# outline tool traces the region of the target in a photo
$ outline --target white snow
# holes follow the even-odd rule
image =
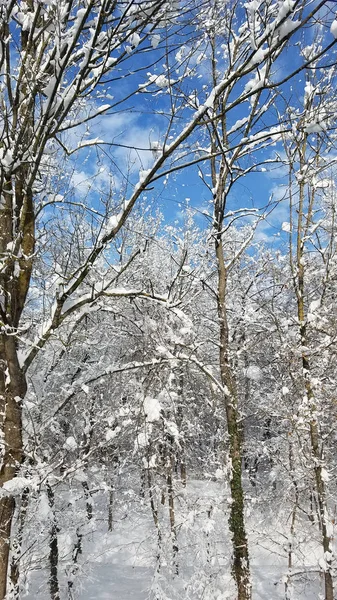
[[[75,450],[78,446],[78,445],[74,437],[73,436],[69,436],[66,440],[64,444],[64,448],[71,451]]]
[[[287,232],[291,232],[291,224],[288,222],[283,222],[281,226],[282,231]]]
[[[143,407],[144,412],[146,416],[146,421],[151,422],[157,421],[160,419],[161,415],[162,408],[159,401],[155,398],[146,397],[144,400]]]
[[[157,537],[147,494],[143,500],[139,500],[139,487],[126,493],[122,500],[114,505],[113,531],[107,532],[106,510],[108,498],[107,493],[95,495],[94,516],[100,506],[100,517],[91,529],[83,528],[82,553],[79,562],[79,569],[75,579],[76,596],[81,600],[148,600],[157,589],[159,597],[174,600],[232,600],[235,596],[231,574],[231,544],[227,521],[231,498],[226,492],[225,481],[188,479],[186,488],[180,488],[175,497],[176,517],[178,524],[179,565],[180,569],[179,577],[174,577],[170,569],[170,553],[172,541],[167,523],[168,506],[155,497],[159,520],[162,525],[161,534],[162,552],[160,578],[156,572]],[[287,544],[291,538],[289,532],[288,512],[278,505],[273,518],[264,511],[265,499],[260,506],[255,497],[247,500],[250,515],[247,519],[250,543],[250,554],[254,595],[255,600],[284,600],[284,583],[287,579]],[[323,569],[331,562],[333,551],[318,552],[319,544],[307,518],[303,523],[300,535],[293,539],[295,565],[292,571],[293,591],[292,598],[299,600],[317,600],[322,592],[324,584],[316,567]],[[41,566],[29,574],[29,588],[25,597],[29,600],[37,600],[48,597],[48,568],[46,563],[45,571]],[[61,530],[58,537],[60,557],[70,557],[73,550],[74,538],[70,532]],[[148,460],[142,460],[144,469],[156,469],[156,455],[150,453]],[[296,549],[299,556],[305,557],[304,564],[296,559]]]
[[[136,32],[135,32],[130,36],[129,40],[133,47],[136,48],[137,48],[141,40],[141,39],[138,33]]]
[[[249,365],[245,371],[245,375],[247,379],[258,382],[262,379],[262,372],[260,368],[256,365]]]
[[[330,476],[328,472],[325,468],[322,468],[321,471],[321,477],[324,483],[325,481],[325,483],[329,482],[330,478]]]
[[[325,126],[324,122],[310,122],[312,123],[307,123],[305,127],[305,131],[310,134],[311,133],[319,133],[325,130],[326,128],[326,124]]]
[[[255,92],[262,88],[265,83],[266,79],[266,67],[265,65],[258,69],[257,71],[253,78],[250,79],[246,84],[244,90],[244,94],[251,92]]]
[[[284,0],[284,2],[280,2],[280,6],[279,10],[278,19],[279,22],[292,12],[293,9],[295,5],[295,1],[293,0]]]
[[[289,34],[300,25],[300,21],[299,20],[295,20],[287,19],[281,26],[279,30],[279,35],[281,39],[285,37]]]
[[[253,65],[254,64],[259,64],[263,62],[265,57],[266,51],[261,48],[259,48],[254,54],[251,61]]]
[[[318,299],[313,301],[309,303],[309,312],[312,313],[316,312],[317,310],[321,305],[321,301],[322,300]]]
[[[116,228],[119,222],[120,216],[121,215],[112,215],[108,220],[107,227],[106,227],[108,232],[109,232]]]
[[[37,512],[38,516],[39,519],[43,521],[49,519],[51,515],[51,511],[46,493],[41,492],[39,499]]]
[[[155,34],[150,37],[151,45],[154,49],[156,49],[160,42],[160,35],[159,34]]]
[[[30,487],[32,482],[27,478],[18,476],[8,481],[3,484],[2,489],[6,492],[11,495],[20,495],[23,491],[25,488]]]
[[[246,7],[247,12],[252,14],[257,11],[261,3],[261,1],[259,0],[253,0],[249,2],[246,2],[244,5],[245,9]]]
[[[148,436],[147,432],[142,432],[138,433],[135,443],[135,450],[145,447],[148,445]]]
[[[175,440],[177,443],[178,438],[180,437],[179,432],[177,425],[174,421],[170,420],[166,420],[168,421],[165,421],[165,427],[168,432]]]
[[[107,429],[105,437],[106,441],[108,442],[115,438],[120,432],[121,431],[121,427],[118,426],[114,429]]]
[[[337,38],[337,21],[336,19],[332,22],[331,26],[330,31],[332,35],[333,35],[336,40]]]

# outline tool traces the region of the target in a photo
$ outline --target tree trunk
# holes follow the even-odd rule
[[[17,171],[15,176],[6,175],[1,170],[0,179],[1,205],[0,210],[0,257],[1,261],[0,278],[0,437],[1,460],[0,471],[0,487],[15,477],[23,459],[22,428],[22,402],[27,390],[26,378],[18,359],[18,343],[16,335],[29,288],[35,242],[33,201],[31,189],[27,189],[27,166],[23,164]],[[0,600],[4,599],[6,594],[11,525],[15,507],[15,499],[8,496],[0,498]]]
[[[14,337],[8,337],[2,334],[0,342],[0,363],[1,367],[0,382],[0,412],[1,438],[1,453],[0,486],[13,479],[22,462],[23,451],[22,446],[22,400],[26,391],[26,382],[18,363],[15,341]],[[7,577],[9,558],[11,527],[15,506],[14,496],[7,495],[0,498],[0,600],[5,598],[7,586]]]
[[[52,519],[50,532],[49,551],[49,558],[50,572],[49,583],[51,600],[60,600],[58,574],[58,560],[59,556],[58,551],[58,529],[55,512],[55,500],[54,493],[50,485],[47,483],[47,493],[49,504],[52,514]]]
[[[157,563],[156,572],[159,573],[161,569],[161,563],[162,541],[162,535],[158,515],[158,511],[155,505],[155,502],[153,490],[153,485],[151,473],[151,469],[149,467],[147,470],[149,496],[152,515],[154,523],[157,533]]]
[[[224,258],[222,240],[216,239],[216,253],[218,269],[218,311],[220,330],[220,346],[219,355],[222,384],[224,388],[224,403],[227,419],[227,428],[229,436],[229,456],[231,464],[230,486],[231,498],[229,525],[232,536],[233,552],[233,575],[237,586],[238,600],[251,600],[250,572],[248,546],[244,517],[244,499],[242,481],[242,436],[239,421],[236,384],[229,361],[229,336],[226,303],[227,273]]]
[[[1,525],[0,534],[0,596],[1,600],[4,600],[6,594],[7,584],[7,571],[9,555],[11,524],[15,506],[14,499],[13,497],[8,497],[0,499],[0,521]]]
[[[167,460],[167,489],[168,499],[169,515],[171,536],[173,557],[173,570],[176,576],[179,574],[179,568],[177,558],[178,551],[177,536],[175,514],[174,496],[173,477],[173,466],[174,458],[171,445],[170,445]]]
[[[29,501],[29,488],[25,488],[22,494],[21,499],[20,512],[18,516],[18,529],[16,539],[14,539],[12,543],[11,553],[10,582],[11,596],[15,600],[19,600],[20,596],[20,588],[19,584],[20,570],[20,564],[22,548],[23,534]]]
[[[292,482],[294,490],[294,504],[291,515],[290,534],[290,539],[288,545],[288,569],[284,584],[285,586],[285,600],[291,600],[291,582],[293,563],[293,540],[295,533],[295,527],[298,509],[299,507],[299,491],[297,482],[295,474],[295,469],[293,451],[291,436],[290,433],[289,444],[289,469]]]
[[[73,591],[74,589],[74,580],[76,575],[78,571],[78,560],[82,552],[82,540],[83,536],[78,528],[76,534],[76,542],[75,542],[72,554],[72,564],[69,570],[68,577],[67,588],[68,586],[68,600],[74,600],[74,595]]]
[[[93,515],[93,511],[92,498],[89,487],[87,481],[82,482],[82,486],[84,490],[86,501],[86,512],[88,521],[92,520]]]
[[[307,349],[311,347],[307,327],[306,308],[305,263],[304,259],[305,239],[311,223],[311,217],[314,205],[314,193],[310,193],[308,206],[305,211],[305,183],[301,182],[299,189],[299,200],[297,212],[296,271],[293,267],[293,275],[297,301],[297,314],[299,325],[299,338],[301,347],[302,371],[303,383],[308,405],[305,410],[305,417],[309,426],[309,436],[316,491],[321,529],[322,543],[326,567],[324,571],[325,593],[325,600],[334,600],[333,583],[331,569],[332,550],[329,529],[328,508],[326,496],[325,482],[323,476],[324,457],[323,441],[320,435],[316,401],[311,379],[312,375],[312,366]],[[306,136],[300,148],[300,168],[305,169]]]
[[[114,485],[111,481],[109,493],[108,510],[108,530],[110,533],[113,529],[113,518],[114,498]]]

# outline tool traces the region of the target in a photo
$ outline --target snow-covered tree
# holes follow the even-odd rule
[[[296,62],[278,72],[279,59],[297,47],[302,33],[329,17],[329,3],[286,2],[236,3],[223,7],[213,3],[183,3],[156,1],[128,3],[97,0],[26,1],[8,0],[0,5],[0,95],[0,182],[1,327],[0,348],[1,371],[0,384],[2,457],[0,480],[3,494],[0,499],[0,599],[6,596],[11,528],[16,496],[25,492],[31,463],[23,441],[23,405],[27,390],[27,373],[41,350],[54,341],[57,355],[53,364],[62,364],[63,345],[72,344],[74,336],[83,334],[83,324],[104,297],[123,302],[137,297],[167,304],[170,295],[157,294],[144,284],[135,289],[132,274],[125,288],[119,287],[122,274],[130,273],[141,248],[131,253],[124,245],[123,231],[139,198],[157,186],[157,181],[188,165],[219,156],[218,171],[213,173],[216,213],[214,224],[217,250],[222,246],[226,186],[236,174],[228,165],[250,171],[249,156],[255,147],[262,148],[264,139],[274,141],[282,133],[283,123],[273,127],[265,111],[275,98],[273,90],[287,87],[289,80],[306,66],[320,66],[334,54],[336,24],[308,56],[299,53]],[[92,416],[96,408],[89,404],[83,416],[85,423],[79,454],[70,434],[65,440],[67,452],[77,454],[85,471],[92,448]],[[65,378],[87,385],[79,376],[89,359],[85,347],[73,350],[74,365],[63,365]],[[249,597],[248,556],[234,555],[240,598]],[[138,132],[136,121],[127,136],[133,110],[155,114],[156,122]],[[20,538],[13,543],[12,593],[17,595]],[[227,349],[222,345],[222,384],[228,388]],[[200,86],[203,68],[211,63],[211,82]],[[203,147],[199,131],[210,128],[212,142]],[[46,498],[51,513],[55,513],[54,501],[46,480]],[[218,137],[220,129],[229,115],[232,123],[223,129],[228,137]],[[235,455],[234,475],[239,474],[240,450]],[[219,303],[220,320],[224,328],[224,305]],[[249,106],[247,115],[235,114],[244,106]],[[48,538],[55,542],[55,522]],[[77,551],[72,554],[77,558],[81,540],[77,532]],[[219,22],[224,23],[216,37],[214,31]],[[239,443],[235,417],[235,445]],[[69,594],[72,587],[72,575],[69,570]],[[88,490],[84,488],[89,516]],[[73,420],[68,399],[63,398]],[[44,422],[44,406],[38,408]],[[197,359],[190,355],[189,360],[197,366]],[[222,59],[216,68],[217,52]],[[78,430],[78,422],[69,426]]]

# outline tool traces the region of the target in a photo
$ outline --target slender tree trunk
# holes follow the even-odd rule
[[[323,476],[323,445],[319,429],[317,405],[311,380],[312,372],[312,367],[307,350],[310,346],[310,340],[308,335],[305,300],[305,263],[304,258],[305,240],[310,226],[314,203],[314,190],[309,190],[308,206],[305,211],[305,183],[301,182],[299,189],[299,199],[297,213],[296,267],[292,266],[294,282],[297,299],[297,314],[299,325],[299,335],[301,348],[303,381],[307,401],[306,418],[309,425],[309,436],[318,506],[321,529],[322,543],[326,567],[324,571],[325,593],[325,600],[334,600],[334,589],[332,577],[332,555],[331,538],[329,532],[328,507],[327,502],[325,484]],[[300,153],[300,168],[305,169],[306,136],[299,149]]]
[[[186,487],[187,479],[187,474],[185,458],[183,457],[181,458],[180,469],[180,475],[181,481],[184,487]]]
[[[111,481],[109,493],[108,510],[108,531],[111,532],[113,528],[113,517],[114,497],[114,485]]]
[[[58,573],[58,561],[59,557],[58,550],[58,529],[55,512],[55,500],[54,493],[50,485],[47,483],[47,493],[49,505],[52,513],[52,518],[50,534],[49,551],[49,555],[50,575],[49,580],[50,592],[51,600],[60,600]]]
[[[239,419],[236,384],[229,361],[229,334],[227,316],[226,299],[227,275],[221,239],[216,239],[216,253],[218,269],[218,312],[220,328],[220,348],[219,353],[221,378],[224,389],[224,402],[227,419],[227,426],[229,437],[229,456],[231,464],[231,473],[230,480],[231,500],[229,525],[232,536],[233,552],[233,575],[237,586],[238,600],[251,600],[250,572],[248,546],[244,516],[244,498],[242,482],[242,461],[243,457],[242,446],[242,438]]]
[[[176,526],[175,511],[174,498],[173,475],[173,465],[174,459],[171,447],[170,446],[169,450],[167,470],[167,488],[168,500],[169,514],[171,537],[172,542],[173,560],[173,569],[175,574],[178,575],[179,573],[179,568],[177,558],[178,551],[177,536]]]
[[[284,585],[285,585],[285,600],[291,600],[291,582],[293,563],[293,539],[295,532],[295,527],[297,515],[299,504],[299,491],[297,481],[295,477],[295,468],[292,441],[290,438],[289,443],[289,467],[292,481],[294,489],[294,505],[292,511],[291,517],[290,532],[290,540],[288,546],[288,569]]]
[[[86,499],[86,512],[88,521],[92,520],[93,514],[92,497],[90,491],[87,481],[83,481],[82,485]]]
[[[108,531],[112,531],[113,527],[113,515],[115,495],[116,488],[120,461],[119,460],[119,449],[116,445],[114,448],[115,452],[113,456],[113,472],[111,477],[109,493],[108,508]],[[140,495],[143,499],[145,497],[145,493],[146,481],[145,470],[142,466],[141,475],[141,488]]]
[[[181,371],[178,377],[178,393],[179,401],[177,413],[179,425],[179,430],[181,431],[183,426],[184,416],[184,409],[183,405],[184,397],[184,381],[183,374]],[[180,478],[183,486],[186,487],[187,477],[186,455],[185,450],[185,440],[183,435],[182,437],[178,457],[180,469]]]
[[[159,574],[161,567],[161,563],[162,541],[162,535],[158,515],[158,511],[155,505],[153,490],[153,486],[151,473],[151,469],[149,467],[147,470],[149,496],[152,515],[154,523],[157,533],[157,544],[158,542],[157,551],[157,568],[156,570]]]
[[[69,571],[68,578],[68,600],[74,600],[74,581],[76,574],[78,570],[78,560],[82,552],[82,540],[83,536],[77,528],[76,535],[77,539],[74,545],[72,556],[72,565]]]
[[[324,573],[325,593],[325,600],[334,600],[334,589],[332,575],[332,568],[331,561],[332,555],[331,538],[329,532],[328,505],[327,504],[325,484],[322,471],[323,469],[323,450],[320,443],[319,427],[316,415],[316,410],[314,394],[309,377],[310,377],[310,364],[307,356],[303,354],[302,358],[306,393],[310,407],[311,416],[309,430],[312,457],[313,461],[314,476],[318,506],[319,522],[322,539],[322,544],[326,566]],[[301,336],[302,348],[306,342],[306,336]]]

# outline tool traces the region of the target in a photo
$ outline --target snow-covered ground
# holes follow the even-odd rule
[[[158,550],[158,533],[154,525],[148,497],[142,499],[136,495],[125,503],[119,501],[115,508],[113,531],[107,532],[107,497],[102,495],[95,498],[93,509],[94,516],[89,527],[83,526],[83,551],[78,560],[78,567],[74,580],[74,599],[87,600],[236,600],[230,573],[231,545],[227,522],[228,514],[228,504],[223,482],[190,481],[186,488],[181,488],[175,499],[178,544],[179,548],[177,560],[179,574],[175,575],[169,524],[167,500],[163,506],[159,500],[157,506],[161,532],[161,551]],[[247,519],[249,538],[254,600],[285,600],[285,587],[289,542],[289,521],[281,509],[273,514],[265,515],[260,503],[252,501]],[[301,537],[292,540],[297,558],[290,581],[293,586],[289,592],[291,600],[318,600],[323,590],[323,582],[318,566],[320,555],[316,529],[308,522],[306,531],[301,531]],[[41,563],[42,567],[29,574],[26,599],[30,600],[49,597],[47,568]],[[59,572],[62,600],[67,598],[67,574],[71,560],[71,552],[66,552],[67,535],[62,533],[59,538],[61,559]],[[155,559],[160,554],[160,570]]]

